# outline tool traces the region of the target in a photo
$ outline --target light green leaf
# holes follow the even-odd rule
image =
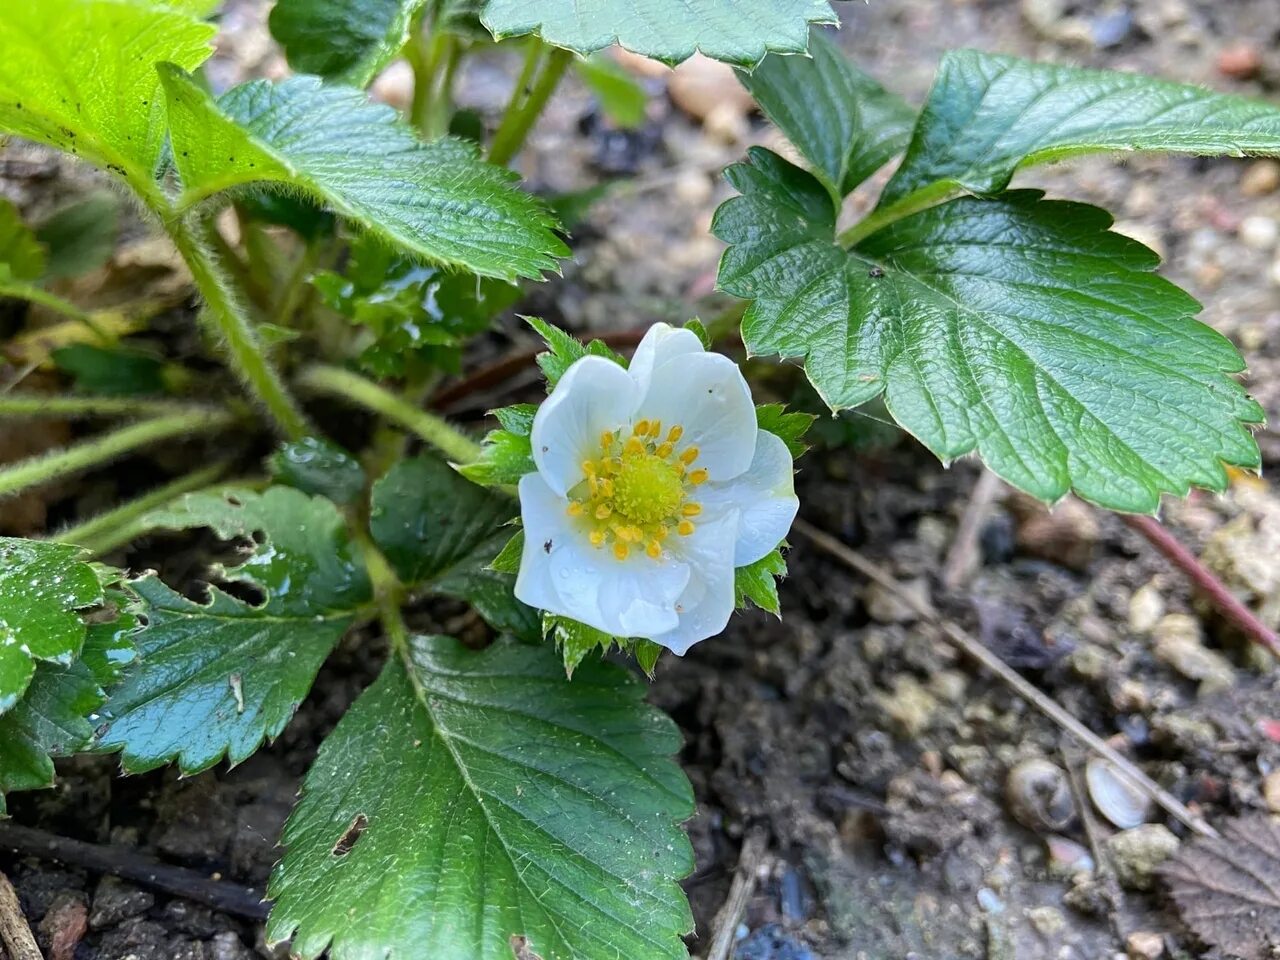
[[[965,50],[946,54],[902,165],[881,194],[880,206],[898,205],[923,189],[935,196],[956,189],[992,194],[1006,188],[1017,168],[1086,153],[1104,151],[1162,151],[1207,155],[1280,154],[1280,106],[1129,73],[1072,68]]]
[[[532,610],[514,598],[514,576],[493,570],[492,562],[511,533],[505,527],[517,510],[512,498],[496,495],[465,479],[443,461],[425,456],[399,462],[374,486],[371,502],[370,530],[375,541],[402,581],[470,602],[483,617],[497,628],[530,639],[538,637],[537,619]]]
[[[885,90],[880,84],[857,68],[832,40],[816,31],[810,41],[810,57],[770,55],[754,71],[738,73],[741,81],[765,113],[812,165],[817,176],[838,196],[843,197],[906,148],[916,117],[915,110],[901,98]]]
[[[113,253],[119,229],[120,198],[109,190],[97,190],[61,208],[39,226],[36,237],[50,250],[45,275],[49,279],[80,276],[103,265]]]
[[[268,23],[272,34],[284,49],[291,67],[297,72],[316,75],[361,87],[366,86],[399,52],[409,38],[411,23],[429,0],[280,0],[271,11]]]
[[[0,818],[6,814],[5,794],[17,791],[48,788],[54,784],[55,769],[52,758],[68,756],[87,747],[93,735],[93,726],[87,718],[103,701],[103,693],[85,663],[75,662],[68,666],[42,664],[37,670],[25,697],[17,706],[0,716]]]
[[[788,566],[779,548],[754,563],[735,569],[736,606],[744,609],[748,600],[757,606],[777,616],[781,616],[781,606],[777,588],[777,579],[786,575]]]
[[[277,84],[259,80],[238,86],[216,101],[178,69],[161,69],[169,104],[174,156],[185,190],[181,205],[188,206],[227,189],[251,183],[271,183],[312,196],[383,241],[422,259],[464,267],[483,276],[538,279],[569,251],[554,231],[555,223],[538,200],[517,188],[514,173],[482,161],[473,145],[448,138],[423,144],[392,108],[370,102],[362,91],[348,87],[323,85],[314,77],[296,77]]]
[[[479,458],[472,463],[459,467],[458,472],[474,483],[484,486],[508,486],[518,484],[521,477],[536,470],[532,455],[530,435],[531,418],[528,425],[520,425],[518,429],[505,429],[490,431],[484,438]],[[503,411],[495,411],[501,419]]]
[[[676,880],[692,870],[692,851],[677,824],[694,813],[692,790],[673,759],[681,738],[672,721],[642,702],[644,687],[620,669],[603,663],[584,664],[571,684],[551,648],[502,643],[476,654],[447,637],[415,637],[342,720],[322,747],[282,838],[288,850],[269,887],[276,905],[267,929],[271,941],[290,939],[298,957],[352,960],[386,956],[440,960],[511,960],[521,937],[530,955],[549,960],[684,960],[688,955],[680,937],[692,928],[691,916]]]
[[[182,530],[208,526],[222,539],[253,538],[253,552],[240,567],[215,571],[222,582],[262,593],[261,603],[249,603],[212,584],[206,604],[188,600],[151,575],[132,582],[148,624],[134,639],[139,653],[104,710],[97,743],[103,751],[123,750],[122,765],[127,772],[146,771],[176,759],[184,774],[209,768],[225,755],[233,764],[245,760],[267,739],[279,735],[307,693],[323,660],[371,600],[369,580],[345,532],[341,516],[331,502],[282,485],[262,492],[236,488],[188,495],[172,508],[158,511],[145,519],[148,527]]]
[[[847,252],[834,243],[835,212],[829,193],[814,177],[767,151],[755,150],[750,163],[731,168],[731,180],[744,195],[721,206],[713,230],[729,244],[719,279],[725,290],[754,301],[743,320],[743,337],[752,354],[805,356],[808,376],[833,410],[856,406],[882,393],[894,418],[946,462],[976,449],[999,476],[1042,499],[1053,502],[1071,489],[1102,506],[1138,512],[1154,511],[1162,492],[1185,494],[1191,484],[1221,490],[1227,481],[1223,463],[1256,467],[1260,455],[1246,424],[1262,421],[1262,410],[1229,375],[1243,368],[1231,342],[1194,319],[1200,304],[1153,272],[1159,257],[1135,241],[1109,231],[1110,215],[1083,204],[1043,200],[1037,192],[1020,191],[992,200],[962,198],[899,220]]]
[[[784,441],[793,458],[799,458],[809,449],[805,441],[805,436],[817,418],[815,415],[802,412],[788,411],[782,403],[757,404],[757,424],[759,429],[772,433]]]
[[[604,114],[618,126],[627,129],[634,129],[645,125],[648,94],[638,80],[615,61],[603,55],[599,55],[573,61],[578,75],[599,101],[600,107]]]
[[[83,552],[79,547],[46,541],[0,538],[0,714],[14,707],[31,682],[38,660],[66,666],[78,656],[84,643],[87,628],[81,612],[104,603],[104,590],[98,572],[80,558]]]
[[[833,23],[837,21],[827,0],[596,0],[587,4],[579,0],[488,0],[481,19],[497,38],[535,33],[548,43],[587,55],[615,43],[633,52],[671,64],[682,62],[698,51],[715,59],[742,65],[754,65],[769,52],[803,53],[807,48],[810,23]]]
[[[139,188],[151,183],[165,134],[165,106],[156,65],[165,61],[192,70],[210,56],[214,28],[181,10],[134,0],[22,0],[6,4],[0,23],[0,130],[57,147],[119,174]]]
[[[26,224],[16,206],[0,196],[0,276],[17,281],[31,281],[40,278],[46,270],[45,249],[33,232]]]
[[[585,345],[564,331],[537,317],[523,317],[543,339],[550,349],[537,355],[536,361],[546,377],[549,392],[573,363],[585,356],[592,355],[604,357],[626,367],[627,361],[600,340],[594,340]]]
[[[571,679],[578,668],[589,654],[605,655],[613,646],[616,638],[605,632],[566,617],[544,613],[542,620],[542,634],[551,640],[560,652],[566,676]],[[628,642],[624,639],[616,641],[621,645]]]
[[[518,574],[523,550],[524,538],[524,530],[518,528],[490,563],[489,568],[500,573]]]

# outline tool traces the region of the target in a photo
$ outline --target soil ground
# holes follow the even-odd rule
[[[698,868],[686,883],[698,924],[691,951],[706,951],[748,832],[768,838],[734,955],[741,960],[887,960],[891,958],[1112,960],[1134,933],[1156,933],[1171,956],[1201,955],[1160,890],[1120,890],[1079,868],[1083,854],[1105,862],[1111,828],[1095,814],[1091,839],[1078,816],[1059,830],[1028,828],[1013,817],[1005,782],[1018,763],[1038,756],[1079,775],[1086,758],[1049,721],[958,656],[935,629],[796,535],[781,622],[759,613],[738,617],[724,635],[661,663],[651,699],[674,715],[687,736],[682,759],[698,793],[698,814],[690,824]],[[821,423],[818,447],[801,462],[802,516],[882,563],[1123,751],[1160,784],[1216,823],[1265,806],[1263,779],[1280,767],[1280,675],[1195,602],[1185,582],[1121,521],[1069,500],[1050,513],[1002,490],[980,531],[977,570],[960,588],[944,589],[938,575],[981,471],[971,460],[944,469],[922,448],[884,427],[874,412]],[[626,177],[577,227],[567,276],[536,291],[525,308],[585,334],[683,317],[710,292],[719,245],[706,234],[711,212],[729,193],[717,174],[752,142],[778,143],[764,121],[721,111],[701,122],[667,98],[668,77],[656,76],[650,124],[638,133],[610,129],[586,93],[570,85],[554,103],[521,166],[534,189],[554,193]],[[1156,74],[1274,98],[1280,94],[1280,5],[1274,0],[1144,0],[1130,4],[1030,0],[877,0],[842,4],[842,41],[863,68],[918,102],[945,47],[964,46]],[[73,837],[135,845],[145,853],[260,889],[278,853],[275,840],[317,746],[378,668],[378,640],[358,635],[342,645],[284,737],[242,766],[181,780],[169,772],[116,780],[110,759],[65,762],[57,790],[11,798],[15,821]],[[1249,363],[1248,383],[1275,422],[1280,410],[1280,261],[1275,260],[1280,174],[1254,161],[1105,157],[1024,173],[1018,181],[1114,210],[1119,226],[1166,255],[1165,273],[1205,302],[1204,318],[1238,342]],[[37,926],[69,901],[89,904],[91,929],[75,952],[76,960],[238,960],[271,955],[256,925],[85,872],[0,857]],[[1167,504],[1162,518],[1275,624],[1280,612],[1280,501],[1268,481],[1239,477],[1227,495]],[[265,4],[251,0],[229,6],[226,44],[212,74],[220,84],[280,67],[260,28]],[[31,210],[80,188],[84,178],[60,161],[10,150],[1,185]],[[128,490],[154,463],[128,462],[110,477],[48,494],[32,508],[61,520]],[[511,84],[512,63],[498,56],[470,64],[460,87],[465,104],[495,114]],[[762,366],[762,392],[801,396],[795,372]],[[493,353],[527,341],[513,321],[484,348]],[[160,546],[144,542],[120,559],[138,567],[156,563]],[[472,396],[450,412],[473,420],[496,397]],[[1280,463],[1280,440],[1260,433],[1266,468]],[[1028,823],[1044,805],[1031,795],[1019,805]],[[419,626],[447,618],[451,610],[422,610]],[[1089,802],[1078,783],[1065,802],[1078,810]],[[1251,50],[1258,64],[1241,77],[1240,50]],[[1149,813],[1182,838],[1181,826]]]

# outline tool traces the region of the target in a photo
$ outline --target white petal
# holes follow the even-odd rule
[[[777,435],[759,430],[755,454],[746,472],[728,483],[710,483],[698,491],[697,497],[709,513],[716,513],[725,508],[737,508],[741,516],[733,563],[737,567],[753,563],[770,553],[785,538],[798,511],[799,502],[794,491],[794,464],[792,455],[784,442]]]
[[[701,340],[692,331],[660,322],[651,326],[636,349],[629,367],[629,372],[640,388],[642,394],[647,391],[653,371],[675,357],[686,354],[705,352]]]
[[[672,629],[679,623],[675,607],[690,578],[690,565],[664,557],[656,562],[638,550],[624,561],[617,560],[608,548],[596,549],[581,537],[576,537],[562,550],[553,550],[550,563],[552,584],[559,598],[559,607],[554,611],[618,637],[650,637]]]
[[[568,501],[554,493],[540,474],[532,473],[521,477],[519,484],[519,494],[524,532],[524,548],[514,593],[519,600],[533,608],[553,611],[561,602],[552,582],[551,554],[567,547],[579,534],[573,529],[566,511]]]
[[[531,433],[533,457],[539,471],[555,493],[564,495],[583,478],[581,461],[598,455],[600,435],[607,430],[614,430],[629,421],[640,397],[640,391],[625,369],[614,362],[598,356],[585,356],[571,365],[536,414]]]
[[[672,541],[672,552],[689,564],[692,574],[676,605],[679,612],[679,621],[675,629],[650,638],[678,655],[683,655],[693,644],[718,634],[726,627],[735,607],[734,569],[731,561],[739,518],[735,509],[730,508],[719,516],[702,521],[691,536]]]
[[[713,481],[724,482],[741,475],[750,465],[756,445],[757,425],[755,409],[748,386],[737,365],[723,355],[703,352],[678,356],[664,363],[653,372],[648,390],[637,411],[638,417],[661,420],[665,428],[678,424],[685,428],[680,446],[696,445],[701,453],[693,466],[707,468]]]

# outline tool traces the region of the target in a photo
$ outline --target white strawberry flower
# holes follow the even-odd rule
[[[734,569],[761,560],[779,545],[797,514],[792,455],[782,439],[758,428],[751,392],[737,365],[723,355],[707,352],[694,332],[659,323],[647,331],[628,369],[610,360],[589,354],[570,366],[535,416],[530,437],[537,471],[521,478],[519,488],[525,543],[515,594],[528,605],[581,622],[616,637],[646,637],[679,654],[724,629],[735,607]]]

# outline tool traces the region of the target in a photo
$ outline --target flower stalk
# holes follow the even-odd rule
[[[506,166],[520,152],[534,124],[562,79],[572,60],[570,51],[556,48],[549,51],[541,41],[532,40],[525,67],[494,137],[489,156],[490,162]],[[542,62],[540,73],[537,67]],[[532,79],[536,71],[537,79]]]

